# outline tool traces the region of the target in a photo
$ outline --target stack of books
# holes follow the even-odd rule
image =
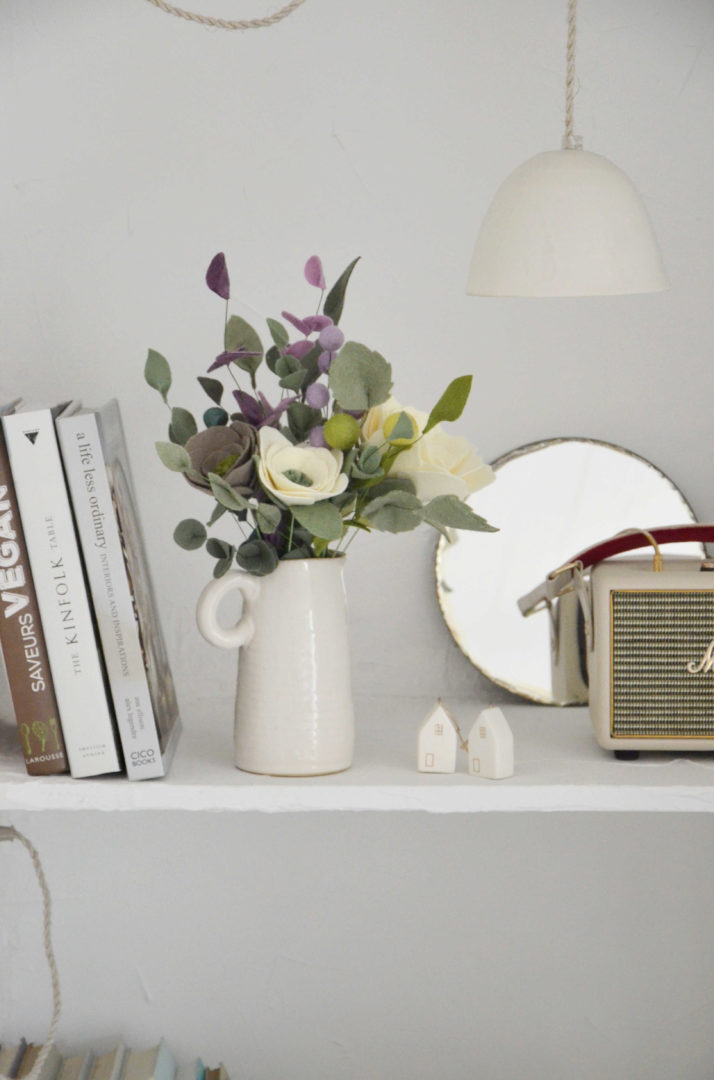
[[[175,1058],[163,1038],[158,1045],[146,1050],[135,1050],[127,1048],[123,1040],[117,1040],[110,1048],[95,1053],[92,1049],[65,1056],[53,1045],[40,1072],[39,1080],[178,1080],[227,1080],[231,1080],[224,1065],[220,1064],[214,1068],[207,1068],[199,1058],[186,1069],[179,1070]],[[18,1044],[4,1044],[0,1046],[0,1074],[12,1080],[24,1080],[34,1066],[42,1047],[34,1044],[28,1044],[24,1039]]]
[[[86,409],[72,401],[53,408],[29,408],[16,401],[0,408],[0,644],[27,772],[35,776],[69,771],[74,778],[124,772],[132,781],[165,776],[182,727],[144,550],[118,403],[114,399],[100,409]]]

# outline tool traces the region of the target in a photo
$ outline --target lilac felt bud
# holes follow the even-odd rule
[[[323,426],[316,426],[311,429],[308,436],[308,443],[314,447],[328,448],[324,436]]]
[[[230,296],[230,283],[224,253],[218,253],[212,260],[208,268],[206,275],[206,282],[209,288],[223,299],[228,300]]]
[[[334,325],[330,325],[322,329],[319,335],[318,340],[323,349],[330,352],[335,352],[340,348],[344,342],[344,335],[340,328]]]
[[[324,374],[328,372],[332,361],[336,354],[329,351],[324,351],[318,358],[317,363],[319,371]]]
[[[322,384],[315,382],[308,387],[305,397],[307,404],[315,408],[320,409],[324,408],[329,403],[329,390]]]
[[[320,258],[315,255],[309,258],[305,264],[304,273],[306,279],[309,284],[324,290],[326,286],[323,270]]]

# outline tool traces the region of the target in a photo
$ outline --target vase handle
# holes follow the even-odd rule
[[[229,571],[221,577],[210,582],[203,590],[198,600],[196,616],[199,630],[208,642],[220,648],[232,649],[249,644],[254,635],[255,625],[250,610],[251,605],[256,601],[260,593],[260,583],[256,577],[241,571]],[[234,590],[238,590],[243,596],[243,609],[240,620],[231,628],[222,627],[217,616],[218,609],[223,599]]]

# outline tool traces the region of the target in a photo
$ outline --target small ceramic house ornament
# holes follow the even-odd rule
[[[457,726],[441,702],[439,700],[420,727],[418,739],[417,769],[422,772],[439,773],[451,773],[455,771],[457,749],[459,742]]]
[[[468,737],[469,774],[491,779],[500,779],[512,776],[514,772],[514,745],[512,732],[502,711],[498,708],[493,706],[481,711]]]

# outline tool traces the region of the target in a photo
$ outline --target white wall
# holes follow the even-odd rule
[[[393,363],[397,396],[427,409],[452,376],[473,371],[475,392],[458,430],[474,440],[488,459],[532,439],[565,434],[587,435],[623,444],[656,462],[684,489],[702,519],[714,516],[710,476],[714,217],[711,210],[714,7],[709,0],[582,0],[579,27],[577,126],[588,148],[612,157],[640,187],[654,223],[673,285],[668,294],[595,300],[493,301],[464,296],[465,276],[478,223],[495,188],[512,168],[533,153],[560,145],[565,2],[416,0],[407,5],[312,0],[278,27],[241,36],[208,31],[168,17],[141,0],[3,0],[0,10],[1,145],[0,192],[0,383],[5,391],[49,399],[80,394],[91,404],[118,394],[127,428],[149,550],[180,693],[232,692],[235,660],[204,645],[193,626],[193,602],[210,569],[207,557],[178,550],[170,537],[176,520],[203,513],[200,498],[162,468],[152,448],[166,421],[159,398],[142,383],[147,347],[163,352],[174,366],[177,405],[204,406],[194,380],[220,349],[222,305],[202,284],[207,261],[219,249],[228,254],[237,311],[254,321],[314,302],[300,274],[306,256],[319,252],[332,279],[359,253],[343,324],[348,334],[377,348]],[[356,685],[402,693],[487,692],[447,635],[433,595],[433,535],[422,531],[405,537],[371,536],[352,545],[348,573]],[[383,897],[382,864],[391,860],[390,824],[381,824],[362,884],[377,921],[388,917],[403,958],[411,948],[414,909],[404,923]],[[552,989],[550,941],[523,911],[514,914],[534,973],[543,968]],[[338,935],[353,884],[341,877],[323,914],[330,935]],[[104,844],[91,832],[87,851],[100,860],[116,849],[122,865],[135,839],[112,827]],[[582,838],[554,825],[565,858],[551,888],[566,889]],[[398,978],[374,946],[356,977],[363,988]],[[360,818],[345,836],[351,858],[363,861],[378,818]],[[234,885],[263,849],[265,828],[241,834]],[[497,981],[498,1000],[524,1000],[539,989],[517,978]],[[445,1080],[467,1075],[474,1057],[451,1042]],[[210,12],[228,17],[266,11],[263,5],[212,0]],[[363,1058],[347,1055],[342,1066],[310,1075],[367,1076]],[[451,891],[426,877],[417,882],[430,911]],[[459,975],[459,1001],[484,990],[471,964]],[[603,1075],[554,1066],[552,1046],[532,1075]],[[395,1037],[389,1009],[370,1029],[378,1049]],[[286,903],[279,917],[298,934],[304,905]],[[534,1060],[549,1041],[536,1023],[525,1036]],[[380,1074],[439,1076],[437,1065],[414,1066]],[[300,980],[287,981],[284,1013],[301,998]],[[272,1075],[254,1047],[247,1076]],[[410,997],[413,1017],[431,1016],[430,1000]],[[653,938],[672,924],[662,910],[652,917]],[[615,864],[625,866],[630,835],[615,844]],[[289,832],[310,848],[314,833],[291,824]],[[437,851],[446,834],[429,829],[426,851]],[[479,851],[477,821],[460,851]],[[680,1077],[708,1076],[693,1057]],[[677,972],[678,986],[697,953],[692,946]],[[61,843],[65,829],[44,824],[46,839]],[[571,1058],[580,1036],[559,1031]],[[711,1036],[699,1030],[698,1052],[712,1051]],[[267,997],[255,1006],[263,1025],[272,1007]],[[294,1066],[296,1078],[309,1075],[310,1055]],[[517,1075],[497,1068],[492,1054],[489,1077]],[[454,926],[449,946],[454,954],[463,929]],[[652,1033],[645,1025],[636,1033],[641,1047]],[[651,956],[649,974],[667,977]],[[617,1076],[639,1075],[625,1061]],[[569,988],[591,986],[586,973]],[[668,832],[669,851],[684,841]],[[597,820],[601,845],[609,826]],[[606,1016],[601,1038],[613,1037]],[[260,895],[250,909],[260,920]],[[692,976],[703,993],[703,971]]]

